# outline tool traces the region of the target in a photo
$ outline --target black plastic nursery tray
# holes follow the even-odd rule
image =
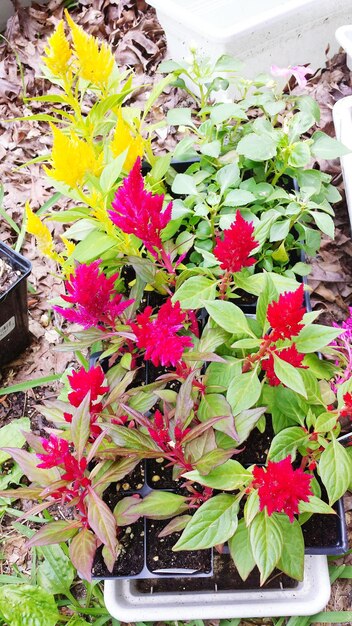
[[[112,572],[109,572],[102,558],[102,548],[98,549],[93,565],[92,574],[94,579],[118,578],[139,579],[145,579],[163,577],[173,578],[186,577],[211,577],[213,572],[213,554],[211,549],[205,550],[196,550],[189,552],[173,552],[172,549],[181,533],[174,533],[165,537],[157,536],[170,520],[153,520],[145,518],[141,518],[136,522],[121,528],[118,537],[121,547],[121,551],[116,561]],[[153,475],[144,471],[144,464],[142,461],[130,476],[124,481],[112,484],[104,493],[104,500],[112,511],[118,502],[124,497],[137,495],[143,498],[153,490]],[[173,488],[174,492],[179,490]]]
[[[21,255],[15,252],[5,244],[0,241],[0,261],[3,261],[10,266],[15,272],[17,276],[9,287],[2,291],[0,290],[0,366],[5,364],[16,358],[29,344],[28,319],[27,294],[27,287],[26,280],[31,270],[31,263]]]

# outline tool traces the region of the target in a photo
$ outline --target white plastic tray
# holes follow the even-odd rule
[[[352,151],[352,96],[349,96],[337,101],[333,108],[333,118],[335,129],[337,139],[347,146]],[[344,182],[346,197],[350,220],[352,225],[352,152],[351,153],[340,157],[342,171]]]
[[[339,27],[336,31],[335,36],[338,42],[342,48],[346,51],[347,55],[347,64],[350,70],[352,67],[352,25],[344,25]],[[352,19],[352,14],[349,18]]]
[[[138,591],[136,581],[132,580],[115,580],[105,581],[104,592],[104,597],[107,609],[114,618],[124,622],[207,619],[222,619],[256,617],[310,615],[320,611],[326,606],[330,596],[330,584],[326,556],[305,556],[305,578],[295,589],[279,590],[265,589],[261,590],[204,592],[204,591],[178,593],[174,592],[145,594]]]
[[[340,26],[352,20],[352,0],[240,0],[148,0],[150,4],[156,8],[159,20],[166,33],[168,48],[168,56],[176,61],[180,61],[189,55],[189,47],[192,42],[198,45],[201,51],[215,60],[222,54],[230,54],[245,62],[246,75],[252,76],[262,72],[268,72],[271,64],[275,64],[281,67],[310,63],[313,69],[325,66],[325,50],[330,44],[330,54],[338,48],[333,32]]]

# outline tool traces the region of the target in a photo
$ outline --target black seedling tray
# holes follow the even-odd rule
[[[0,294],[0,366],[5,364],[15,359],[29,345],[28,318],[27,291],[27,277],[31,270],[31,263],[21,255],[14,251],[4,243],[0,242],[0,258],[3,258],[18,274],[18,278],[4,293]]]

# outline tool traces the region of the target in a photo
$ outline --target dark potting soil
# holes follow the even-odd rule
[[[109,572],[102,557],[102,546],[97,551],[94,560],[92,571],[92,576],[96,578],[109,578],[115,576],[121,577],[126,576],[136,576],[142,571],[144,564],[144,520],[140,519],[136,523],[123,527],[119,531],[118,538],[120,545],[120,551],[112,572]]]
[[[181,592],[186,591],[190,592],[205,591],[225,591],[251,589],[258,589],[260,586],[260,574],[256,567],[244,583],[240,577],[230,555],[226,554],[220,555],[215,553],[213,562],[214,572],[213,576],[206,578],[194,578],[190,577],[180,578],[161,578],[136,581],[138,591],[142,593],[175,592]],[[263,585],[262,589],[271,589],[294,588],[298,585],[297,581],[275,569],[269,580]]]
[[[181,570],[189,570],[200,573],[210,573],[212,562],[211,555],[211,550],[197,550],[191,551],[173,552],[172,548],[175,544],[181,535],[181,532],[159,538],[159,533],[169,522],[169,520],[158,521],[146,519],[146,565],[151,572],[158,573],[158,570],[172,569]]]
[[[340,540],[339,521],[338,515],[332,515],[314,514],[306,523],[302,525],[302,530],[305,543],[309,548],[320,547],[326,548],[334,544],[338,545]]]
[[[9,289],[18,279],[21,275],[21,271],[12,267],[8,261],[8,259],[0,254],[0,294],[2,294],[9,290]]]
[[[178,481],[174,481],[172,477],[172,467],[167,467],[170,461],[162,459],[161,457],[157,459],[148,459],[146,462],[146,481],[149,487],[153,489],[176,489],[179,485]]]
[[[269,419],[264,433],[259,432],[258,428],[254,428],[245,442],[239,446],[242,451],[235,455],[234,459],[244,465],[249,464],[265,464],[270,446],[272,440],[274,436],[274,432]]]

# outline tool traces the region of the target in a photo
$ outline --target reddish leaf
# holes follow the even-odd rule
[[[17,462],[20,467],[29,480],[39,484],[39,485],[46,486],[60,479],[60,471],[56,468],[46,469],[38,468],[37,465],[39,461],[35,454],[32,454],[24,450],[15,448],[1,448],[6,452],[11,455],[13,459]]]
[[[69,553],[72,563],[82,577],[91,583],[92,574],[91,573],[93,561],[97,546],[97,542],[93,532],[84,527],[72,540],[70,544]]]
[[[88,487],[88,492],[86,499],[88,510],[88,521],[90,526],[102,543],[107,546],[111,553],[115,554],[117,540],[116,535],[116,530],[117,530],[115,518],[108,506],[103,501],[94,491],[91,487]]]
[[[80,404],[73,413],[71,425],[71,437],[78,455],[79,460],[81,459],[90,434],[90,393],[88,393]]]
[[[71,522],[61,521],[55,521],[43,526],[26,544],[27,548],[34,546],[43,546],[62,542],[73,537],[77,533],[78,529],[82,524],[78,521]]]

